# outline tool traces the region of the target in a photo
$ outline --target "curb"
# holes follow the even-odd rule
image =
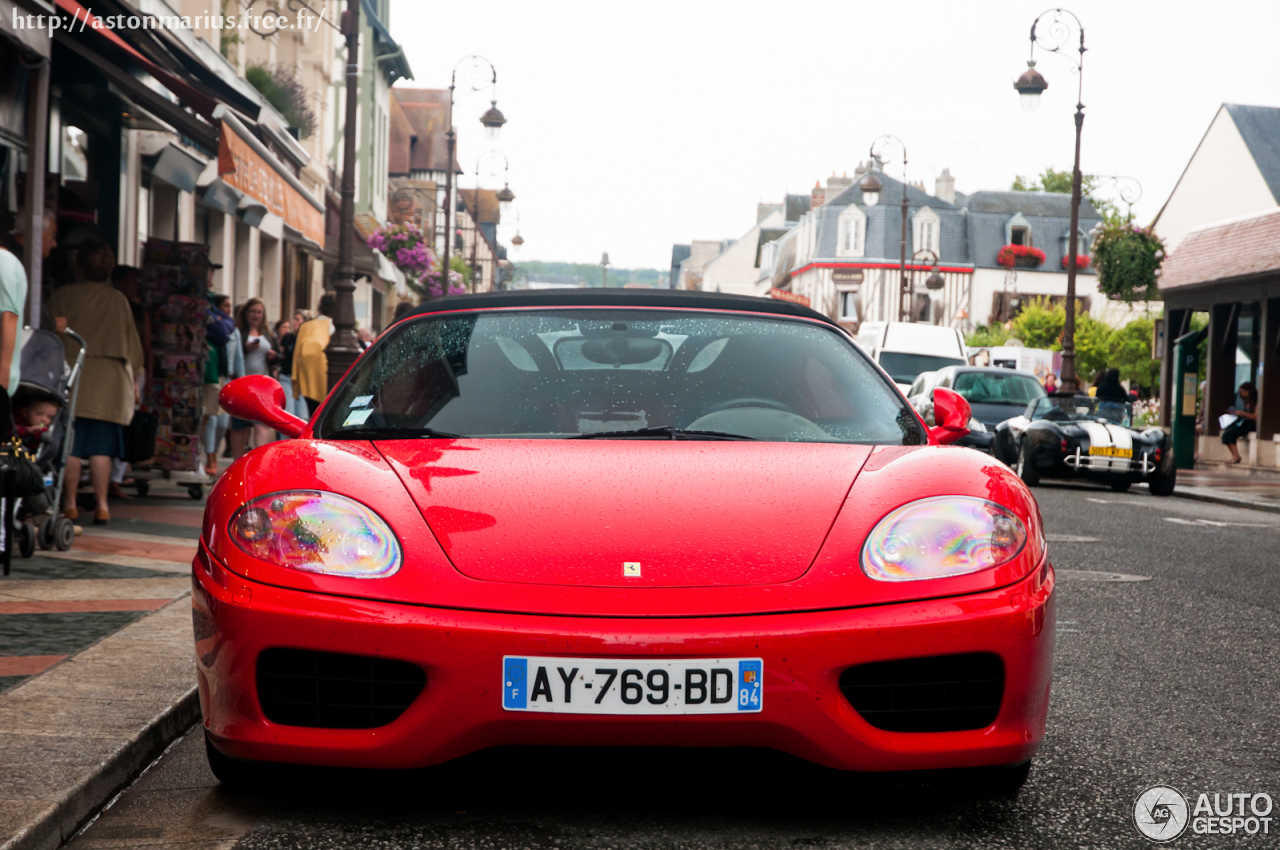
[[[0,771],[5,787],[0,790],[0,850],[56,850],[195,723],[200,715],[198,693],[191,674],[190,597],[186,595],[4,694],[0,702]],[[70,687],[91,685],[93,696],[69,695]],[[131,715],[140,719],[132,729],[124,719]],[[30,726],[16,729],[15,718]],[[178,625],[185,620],[186,635]]]
[[[1208,491],[1202,488],[1183,488],[1179,487],[1174,490],[1173,496],[1186,499],[1219,504],[1270,513],[1280,513],[1280,504],[1276,504],[1256,501],[1238,497],[1219,495]]]
[[[152,720],[88,776],[64,793],[61,799],[40,813],[39,817],[0,844],[0,850],[55,850],[73,837],[82,826],[119,792],[125,788],[175,740],[188,730],[199,717],[198,690],[193,686],[190,691],[166,711]]]

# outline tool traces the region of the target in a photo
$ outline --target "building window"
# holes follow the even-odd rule
[[[1032,246],[1034,245],[1032,229],[1029,221],[1020,213],[1016,213],[1006,222],[1005,229],[1006,244]]]
[[[845,291],[839,293],[839,317],[841,321],[852,322],[858,322],[858,312],[857,308],[858,292],[854,291]]]
[[[843,211],[838,220],[838,235],[837,256],[862,256],[864,252],[865,231],[866,217],[857,206],[850,206]]]
[[[929,250],[936,255],[940,254],[939,244],[940,228],[940,220],[936,213],[928,207],[924,207],[914,215],[914,252]]]

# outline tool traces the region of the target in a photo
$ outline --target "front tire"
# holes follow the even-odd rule
[[[1040,481],[1040,476],[1031,456],[1030,442],[1024,440],[1020,447],[1015,471],[1022,481],[1029,487],[1037,486]]]
[[[222,785],[235,789],[252,788],[261,784],[269,770],[268,766],[255,762],[230,758],[217,750],[206,735],[205,739],[206,749],[206,756],[210,769]]]

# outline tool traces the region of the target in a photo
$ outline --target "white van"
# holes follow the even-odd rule
[[[863,322],[855,340],[891,377],[904,394],[920,374],[955,365],[968,365],[964,340],[958,329],[923,323],[891,322]]]

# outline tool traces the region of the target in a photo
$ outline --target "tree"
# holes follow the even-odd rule
[[[1012,191],[1044,192],[1051,193],[1070,194],[1072,190],[1072,175],[1070,171],[1060,170],[1047,166],[1038,177],[1029,180],[1021,175],[1015,176],[1011,186]],[[1106,221],[1123,219],[1114,203],[1108,200],[1094,197],[1093,193],[1101,180],[1097,175],[1083,174],[1082,179],[1082,197],[1094,206]]]
[[[1022,310],[1011,323],[1010,331],[1012,336],[1017,338],[1030,348],[1057,350],[1060,346],[1060,340],[1065,322],[1065,308],[1060,304],[1051,304],[1047,298],[1037,298],[1024,305]]]
[[[1153,330],[1153,320],[1145,317],[1137,319],[1114,331],[1111,336],[1110,348],[1112,357],[1110,365],[1120,369],[1121,379],[1135,382],[1154,393],[1159,383],[1159,362],[1151,357]]]

